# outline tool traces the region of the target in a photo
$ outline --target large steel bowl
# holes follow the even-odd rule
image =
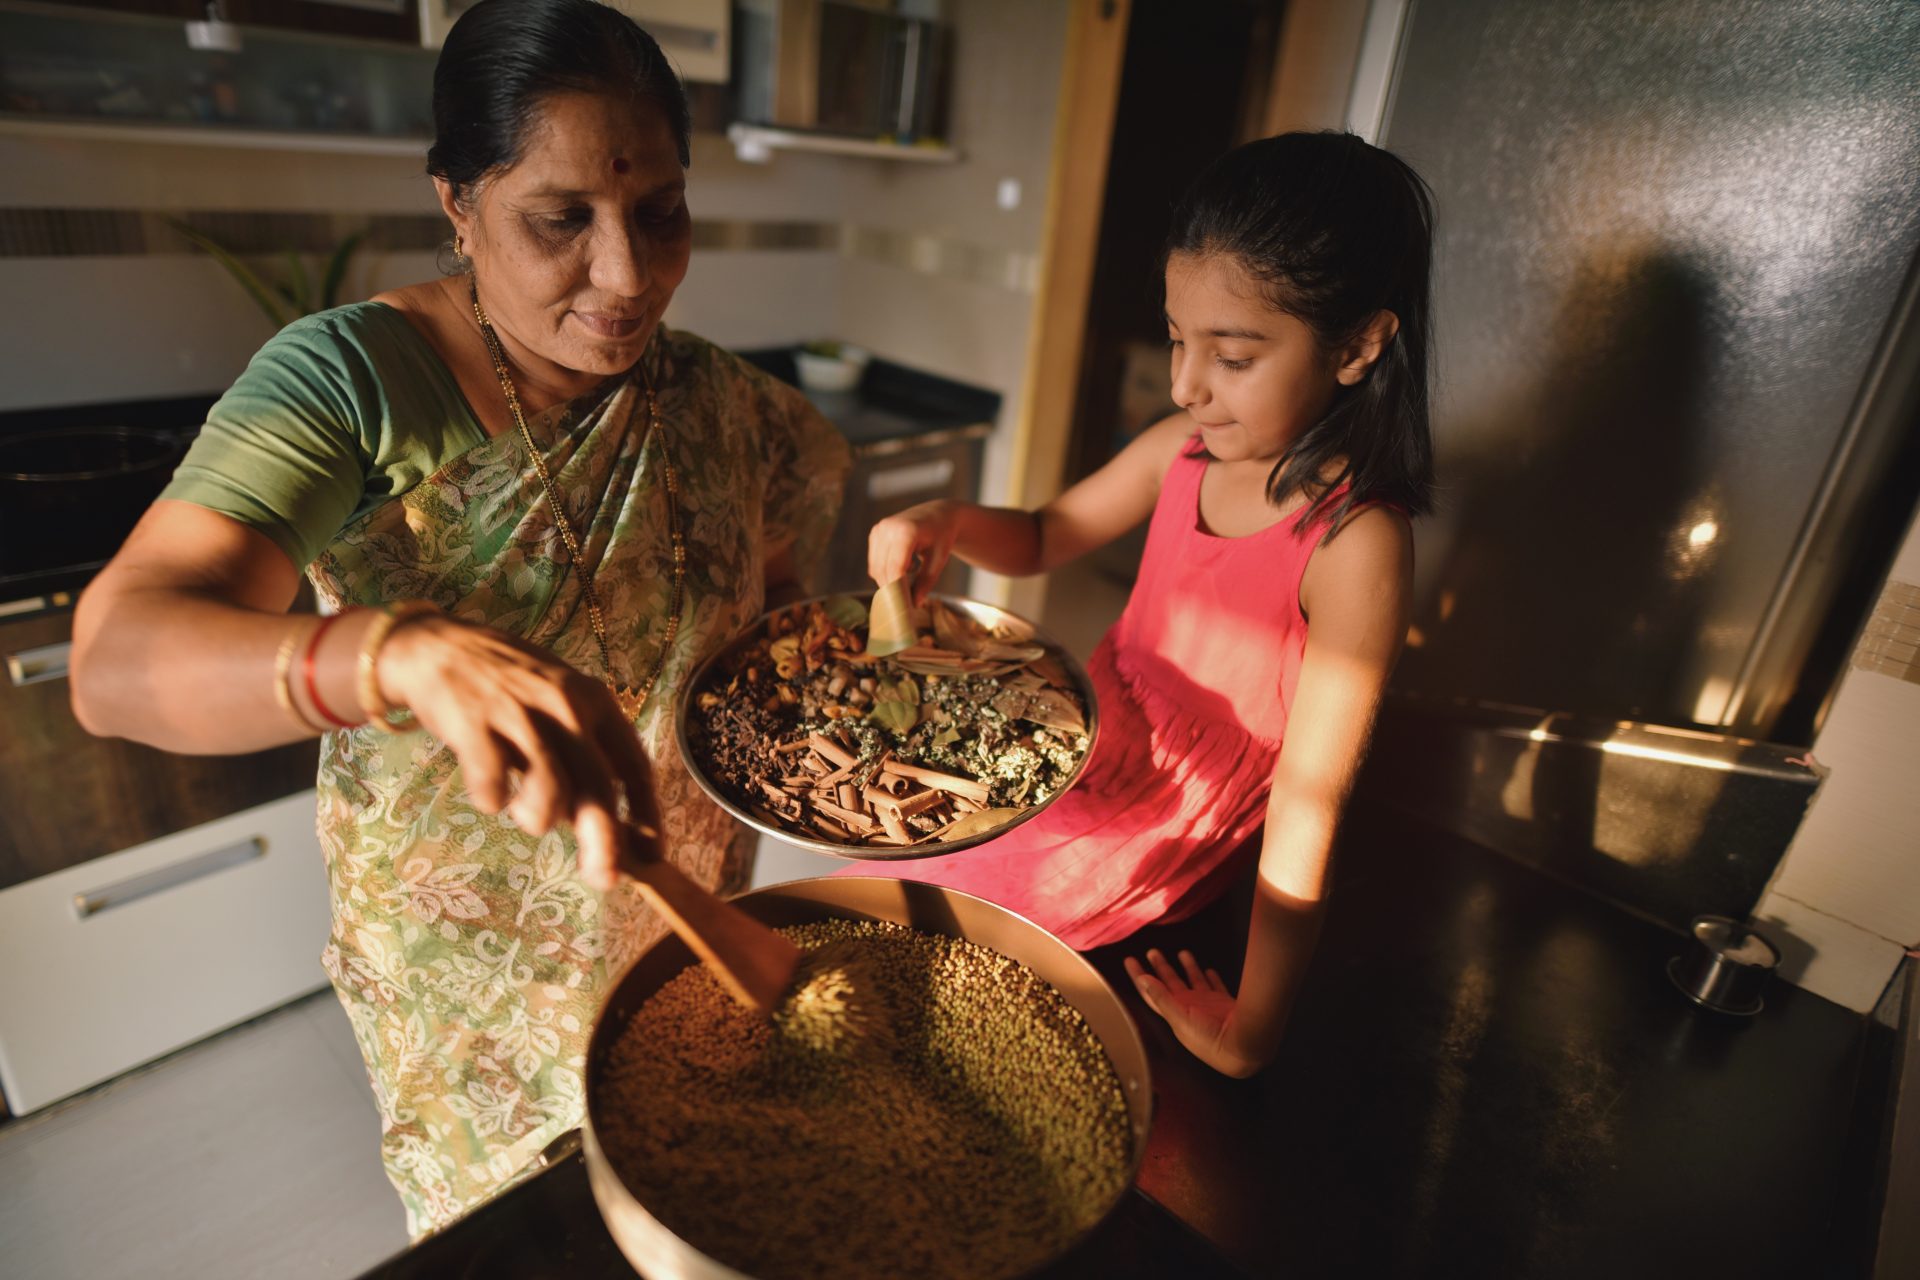
[[[932,596],[984,625],[1005,629],[1033,643],[1043,645],[1068,674],[1085,707],[1088,747],[1071,773],[1049,799],[1029,807],[998,826],[957,839],[933,841],[901,848],[852,844],[800,833],[767,820],[737,801],[714,779],[709,777],[693,749],[688,731],[698,695],[714,672],[762,636],[771,616],[832,598],[826,595],[788,605],[762,615],[744,632],[699,665],[677,707],[676,728],[680,753],[696,783],[721,807],[754,830],[812,852],[851,859],[882,861],[917,859],[956,852],[996,838],[1036,816],[1072,788],[1084,772],[1097,744],[1099,713],[1093,685],[1083,666],[1067,651],[1024,618],[993,605],[964,597]]]
[[[1051,984],[1085,1017],[1120,1078],[1130,1117],[1133,1141],[1127,1176],[1099,1219],[1109,1216],[1136,1179],[1146,1150],[1152,1099],[1148,1059],[1137,1027],[1118,995],[1086,959],[1059,939],[1017,914],[971,895],[932,885],[875,877],[833,876],[767,887],[733,900],[754,917],[776,927],[834,918],[888,921],[977,943],[1023,963]],[[695,959],[678,937],[668,935],[645,951],[611,994],[595,1026],[588,1049],[583,1143],[592,1193],[612,1237],[630,1263],[650,1280],[753,1280],[693,1247],[653,1216],[617,1174],[597,1136],[607,1105],[604,1086],[610,1054],[638,1008]],[[1082,1235],[1033,1265],[1036,1270],[1058,1259],[1098,1227],[1097,1222]]]

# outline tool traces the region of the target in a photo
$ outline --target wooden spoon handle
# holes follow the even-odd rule
[[[671,863],[660,858],[633,869],[634,878],[677,935],[710,967],[728,991],[744,1005],[771,1013],[789,988],[802,954],[799,948],[744,912],[697,884]]]

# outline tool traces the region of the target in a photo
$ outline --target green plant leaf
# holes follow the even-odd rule
[[[338,305],[338,293],[345,276],[349,260],[366,236],[366,230],[352,232],[335,247],[324,269],[321,290],[320,309],[331,309]]]
[[[213,257],[248,294],[267,316],[276,329],[285,326],[291,320],[282,304],[276,299],[272,290],[260,276],[219,243],[179,219],[167,218],[166,223],[186,239]]]
[[[300,315],[311,314],[316,308],[311,305],[311,285],[302,256],[291,248],[283,252],[289,268],[288,286],[282,291]]]

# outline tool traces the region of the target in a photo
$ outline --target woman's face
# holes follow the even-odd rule
[[[600,376],[622,373],[637,361],[687,270],[691,240],[683,169],[667,114],[654,104],[582,92],[549,95],[526,133],[518,163],[483,180],[468,205],[457,204],[444,183],[439,184],[443,206],[463,240],[488,317],[511,344],[571,371]]]

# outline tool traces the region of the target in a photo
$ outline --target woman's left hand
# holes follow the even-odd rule
[[[1192,951],[1183,950],[1178,954],[1184,973],[1176,969],[1163,952],[1154,947],[1145,954],[1150,969],[1131,956],[1123,964],[1146,1003],[1167,1022],[1181,1043],[1208,1065],[1228,1076],[1243,1078],[1253,1075],[1261,1065],[1232,1048],[1232,1032],[1235,998],[1217,971],[1202,969]]]

